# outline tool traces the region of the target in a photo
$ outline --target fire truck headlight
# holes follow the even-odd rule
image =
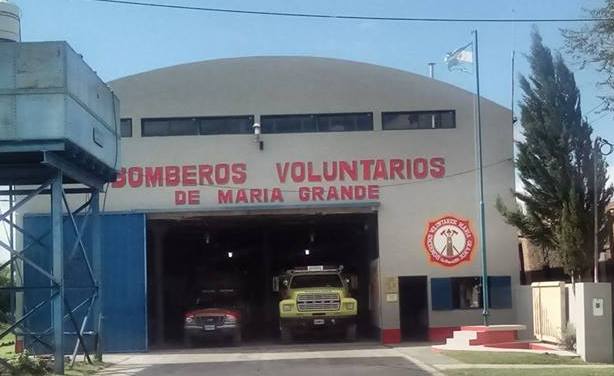
[[[343,304],[345,305],[344,306],[345,310],[349,310],[350,311],[354,310],[355,306],[354,302],[347,302]]]
[[[283,304],[282,306],[282,310],[285,312],[289,312],[292,311],[293,307],[293,304]]]

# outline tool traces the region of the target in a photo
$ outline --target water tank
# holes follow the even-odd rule
[[[116,172],[120,163],[119,150],[119,101],[110,89],[71,47],[65,42],[31,42],[26,43],[0,42],[0,150],[18,150],[35,152],[39,149],[46,149],[51,145],[64,151],[65,156],[80,161],[85,161],[94,166],[93,171],[97,171],[107,179],[111,178]]]
[[[20,35],[20,12],[19,8],[15,5],[5,0],[0,0],[0,40],[18,42],[21,40]]]

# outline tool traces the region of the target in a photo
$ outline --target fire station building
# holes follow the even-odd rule
[[[103,246],[105,327],[107,351],[145,351],[152,346],[180,341],[184,312],[190,301],[189,290],[211,270],[232,265],[243,289],[247,310],[244,339],[265,338],[276,340],[278,297],[272,288],[273,277],[292,267],[312,265],[340,265],[357,277],[358,285],[353,294],[358,301],[360,336],[387,343],[418,339],[442,340],[460,326],[482,323],[481,271],[478,228],[473,94],[435,79],[381,66],[343,60],[309,57],[249,57],[207,61],[158,69],[109,82],[121,102],[121,174],[103,196]],[[510,110],[485,99],[482,103],[484,181],[491,323],[515,323],[514,290],[520,281],[516,231],[505,223],[494,206],[498,197],[511,203],[514,184],[512,120]],[[25,226],[38,226],[36,214],[23,217]]]

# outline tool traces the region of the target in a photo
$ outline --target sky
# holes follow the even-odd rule
[[[184,63],[217,58],[264,55],[304,55],[339,58],[378,64],[426,75],[428,62],[436,62],[435,75],[437,79],[474,91],[474,79],[470,74],[448,71],[442,61],[446,53],[471,41],[471,31],[476,28],[479,32],[480,54],[481,92],[483,96],[507,107],[512,107],[512,86],[511,55],[516,50],[516,73],[528,74],[528,65],[524,56],[529,49],[532,24],[492,24],[393,22],[286,18],[267,16],[225,14],[98,3],[88,0],[10,0],[22,8],[22,41],[66,40],[105,81],[149,70]],[[336,0],[262,0],[255,2],[232,0],[137,0],[156,3],[271,11],[406,17],[509,18],[575,18],[587,15],[585,10],[600,6],[603,1],[541,0]],[[612,115],[595,111],[587,113],[600,103],[598,97],[602,92],[596,85],[602,77],[591,67],[582,70],[561,50],[564,42],[560,32],[561,28],[578,28],[579,23],[536,24],[547,46],[561,51],[576,74],[576,80],[581,92],[584,112],[598,135],[614,141]],[[515,103],[520,98],[520,90],[516,87]],[[608,160],[614,166],[614,154]]]

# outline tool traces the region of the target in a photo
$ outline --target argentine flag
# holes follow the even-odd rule
[[[473,43],[471,42],[466,45],[451,52],[447,53],[445,59],[444,57],[444,62],[447,63],[448,68],[450,71],[457,70],[468,72],[472,71],[471,70],[470,65],[473,64]]]

